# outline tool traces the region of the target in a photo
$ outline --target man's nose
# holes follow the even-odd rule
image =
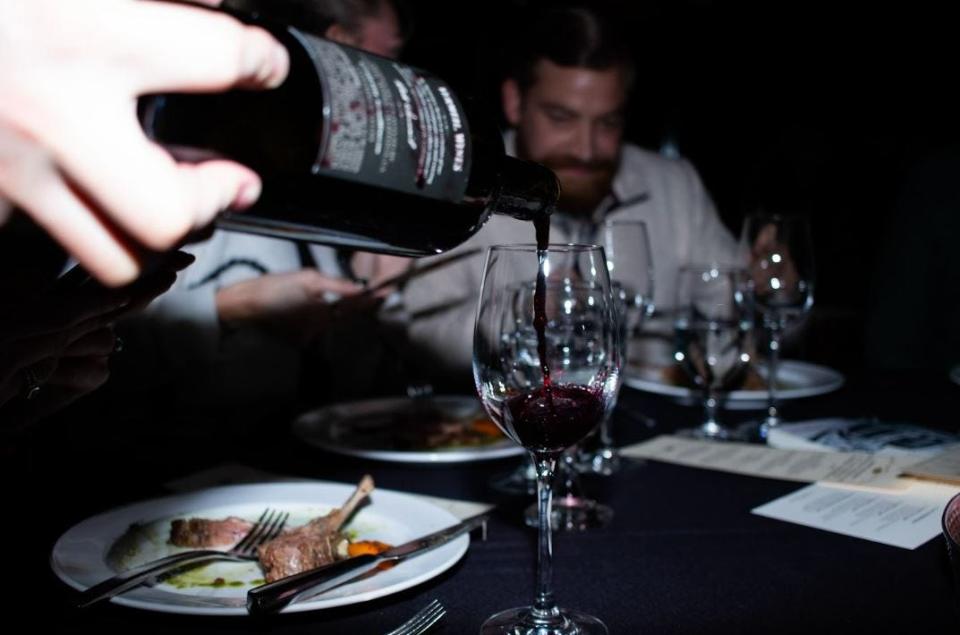
[[[596,154],[596,136],[592,127],[589,123],[585,122],[577,127],[572,142],[571,152],[577,159],[585,162],[592,161]]]

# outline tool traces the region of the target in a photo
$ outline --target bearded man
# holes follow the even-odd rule
[[[504,116],[513,129],[504,136],[508,153],[552,168],[561,182],[562,194],[551,223],[551,243],[602,243],[601,227],[609,219],[637,219],[647,223],[654,270],[654,301],[659,309],[671,306],[677,270],[685,264],[732,263],[736,256],[736,243],[720,219],[694,167],[686,161],[666,158],[623,141],[626,105],[636,73],[630,51],[611,24],[588,7],[551,8],[534,19],[501,91]],[[480,254],[412,280],[404,292],[410,340],[433,378],[463,377],[471,366],[473,325],[484,260]],[[533,224],[495,215],[461,250],[498,244],[534,243]],[[669,345],[664,341],[652,355],[668,356]]]

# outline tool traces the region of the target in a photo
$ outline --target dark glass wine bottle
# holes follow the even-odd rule
[[[494,121],[468,112],[447,84],[427,72],[266,20],[255,14],[235,14],[242,20],[268,28],[288,49],[291,61],[290,75],[283,85],[272,91],[235,91],[219,94],[180,94],[149,96],[140,102],[141,121],[149,137],[168,147],[198,150],[235,159],[257,170],[265,186],[258,204],[243,213],[226,213],[217,222],[222,228],[400,255],[419,256],[443,252],[463,242],[478,231],[493,212],[530,220],[549,213],[559,194],[559,183],[552,172],[540,165],[507,156]]]

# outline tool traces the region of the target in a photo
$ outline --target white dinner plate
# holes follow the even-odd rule
[[[354,490],[354,485],[329,482],[307,482],[227,486],[141,502],[103,513],[78,523],[59,538],[50,557],[54,573],[73,588],[82,591],[124,569],[183,550],[168,544],[171,520],[184,517],[223,518],[234,515],[255,521],[266,507],[291,513],[287,527],[300,525],[341,505]],[[142,586],[111,599],[114,603],[135,608],[172,613],[211,615],[246,615],[246,591],[263,582],[258,563],[215,562],[150,586]],[[437,576],[455,564],[467,550],[470,538],[465,534],[440,547],[373,575],[286,606],[284,612],[317,610],[367,601],[402,591]],[[370,503],[357,511],[344,531],[354,540],[378,540],[394,546],[459,522],[457,518],[447,511],[412,495],[377,488],[370,496]]]
[[[779,400],[789,400],[825,394],[839,389],[845,381],[844,376],[836,370],[813,364],[791,360],[783,360],[780,364],[778,374],[778,383],[783,386],[776,392]],[[671,397],[685,404],[699,404],[702,398],[700,392],[686,387],[664,383],[660,369],[643,369],[631,366],[624,374],[624,384],[638,390]],[[767,397],[767,390],[735,390],[727,394],[724,406],[729,409],[740,410],[762,409],[766,407]],[[757,370],[761,376],[766,377],[766,366],[758,365]]]
[[[449,395],[418,398],[387,398],[335,404],[305,413],[295,420],[293,426],[294,434],[309,444],[331,452],[370,459],[406,463],[457,463],[487,460],[522,455],[526,450],[506,437],[499,436],[475,445],[454,444],[428,448],[423,446],[420,426],[436,423],[438,416],[453,422],[466,422],[486,416],[477,398],[472,396]]]

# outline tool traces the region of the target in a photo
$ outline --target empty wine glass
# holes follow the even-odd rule
[[[735,437],[733,431],[721,424],[718,415],[720,404],[720,394],[727,386],[743,377],[751,360],[747,343],[752,327],[753,309],[745,271],[711,265],[682,267],[677,280],[674,328],[675,334],[675,359],[703,393],[704,418],[699,428],[683,432],[699,438],[727,440]]]
[[[748,438],[766,441],[770,429],[780,424],[777,396],[779,363],[782,335],[789,324],[798,320],[811,309],[814,299],[814,268],[811,235],[807,218],[799,216],[755,214],[746,218],[741,238],[741,248],[749,274],[749,281],[761,323],[767,334],[768,356],[766,379],[768,394],[766,415],[763,421],[748,423],[741,432]]]
[[[624,359],[629,360],[630,342],[636,338],[645,318],[653,313],[654,271],[647,227],[644,221],[627,219],[606,220],[603,227],[604,248],[613,291],[621,315],[620,330],[625,346]],[[578,456],[579,464],[582,468],[603,475],[610,475],[618,471],[620,464],[619,453],[613,441],[611,427],[612,408],[600,425],[592,443],[590,438],[586,441]]]
[[[601,620],[556,606],[552,587],[551,482],[559,456],[597,426],[619,389],[621,360],[618,341],[616,313],[602,246],[554,245],[539,253],[534,245],[497,246],[488,250],[475,329],[473,369],[476,385],[487,412],[504,433],[531,452],[538,475],[539,532],[536,597],[532,606],[510,609],[490,617],[481,628],[481,634],[562,635],[608,633]],[[517,302],[516,290],[536,276],[543,285],[533,302]],[[584,320],[581,307],[593,307],[590,320]],[[531,348],[531,332],[536,340]]]

